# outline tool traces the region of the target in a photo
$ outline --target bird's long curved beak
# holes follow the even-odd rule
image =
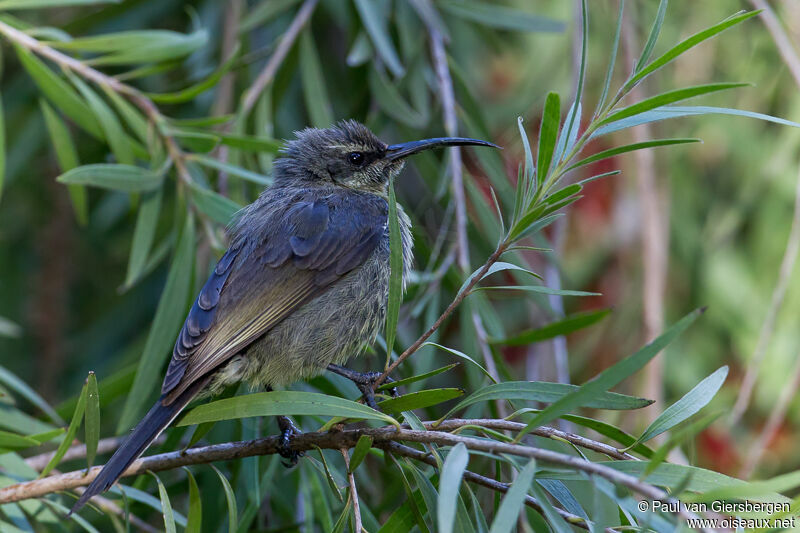
[[[385,159],[390,160],[400,159],[427,149],[443,146],[462,146],[466,145],[487,146],[496,148],[500,147],[490,142],[471,138],[451,137],[443,137],[441,138],[432,138],[391,145],[386,148]]]

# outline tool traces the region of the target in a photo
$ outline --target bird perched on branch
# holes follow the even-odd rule
[[[339,366],[374,340],[385,318],[390,274],[387,188],[390,178],[399,173],[407,156],[435,147],[461,145],[496,146],[485,141],[462,138],[435,138],[387,146],[364,126],[354,121],[344,121],[329,129],[305,129],[288,143],[274,166],[274,183],[252,204],[245,207],[230,229],[230,247],[219,261],[190,310],[176,342],[159,399],[122,444],[72,508],[73,513],[95,495],[107,490],[194,398],[220,391],[225,386],[242,381],[261,388],[304,380],[327,369],[354,380],[364,394],[366,402],[374,405],[371,382],[377,373],[361,374]],[[398,204],[405,282],[412,260],[412,238],[409,218]],[[279,418],[286,455],[295,460],[288,450],[288,440],[295,429],[288,419]]]

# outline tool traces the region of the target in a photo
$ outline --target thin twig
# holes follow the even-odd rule
[[[778,279],[772,294],[770,304],[763,322],[755,349],[744,376],[738,397],[731,414],[730,423],[736,424],[748,407],[756,381],[774,330],[777,317],[785,296],[800,247],[800,173],[796,187],[794,208],[791,229],[779,270]],[[762,10],[760,17],[773,39],[785,64],[794,77],[796,83],[800,88],[800,56],[769,4],[763,0],[750,0],[756,9]]]
[[[468,449],[497,454],[507,454],[530,458],[598,476],[625,487],[648,499],[669,502],[678,506],[677,501],[669,497],[663,490],[613,468],[577,457],[549,450],[431,430],[418,431],[402,427],[387,426],[378,428],[360,428],[320,433],[305,433],[297,435],[291,440],[290,447],[293,451],[306,451],[318,448],[339,450],[354,447],[362,435],[371,436],[376,446],[393,441],[400,441],[449,445],[464,444]],[[193,465],[260,455],[279,453],[281,439],[278,435],[274,437],[212,445],[140,458],[127,469],[123,476],[137,475],[150,470],[155,472]],[[71,489],[89,484],[102,469],[98,466],[87,472],[82,470],[16,484],[0,489],[0,503],[8,503],[30,498],[40,497],[53,492]],[[680,505],[680,516],[688,516]],[[463,426],[476,420],[463,420]]]
[[[452,302],[430,327],[427,331],[420,336],[416,341],[403,352],[398,357],[383,373],[375,382],[373,386],[375,388],[385,381],[389,374],[393,371],[406,359],[420,348],[427,340],[442,324],[463,301],[477,284],[486,274],[490,268],[500,257],[504,253],[508,246],[506,243],[501,243],[495,251],[487,260],[462,290],[461,289]]]
[[[244,94],[240,114],[241,118],[247,117],[255,105],[259,97],[266,87],[272,82],[278,69],[291,49],[300,32],[309,20],[319,0],[306,0],[299,10],[289,27],[282,37],[275,51],[265,66],[251,86]]]
[[[354,524],[354,532],[361,533],[362,529],[363,529],[359,503],[358,493],[355,481],[354,472],[350,472],[350,462],[347,448],[342,448],[341,451],[348,474],[347,475],[349,484],[351,501],[353,502]]]
[[[155,104],[137,89],[88,66],[79,60],[55,50],[23,32],[16,29],[0,20],[0,33],[11,41],[31,51],[56,63],[65,71],[72,71],[102,87],[107,87],[115,92],[126,96],[138,107],[144,112],[147,117],[155,126],[167,149],[168,154],[175,165],[179,178],[189,184],[192,180],[185,164],[185,155],[172,136],[164,132],[162,126],[165,120]]]

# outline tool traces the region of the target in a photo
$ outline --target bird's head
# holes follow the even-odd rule
[[[296,133],[296,139],[287,143],[280,158],[275,161],[275,173],[276,183],[299,184],[306,186],[336,186],[385,194],[388,181],[402,169],[406,157],[424,150],[441,146],[474,145],[498,147],[492,143],[475,139],[451,137],[427,139],[392,145],[388,145],[376,137],[367,127],[353,120],[346,120],[328,129],[307,128]]]

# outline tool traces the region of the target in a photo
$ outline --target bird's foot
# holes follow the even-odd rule
[[[287,461],[281,461],[286,468],[294,467],[297,463],[299,458],[303,456],[304,452],[295,451],[290,448],[291,438],[302,433],[302,432],[293,422],[288,416],[277,416],[278,425],[281,432],[280,440],[278,446],[278,454]]]
[[[358,388],[361,392],[367,406],[379,411],[375,398],[374,385],[383,372],[358,372],[338,365],[330,364],[327,368],[328,370],[352,381]],[[396,397],[398,394],[397,388],[393,387],[388,390],[392,397]],[[395,381],[388,376],[385,381],[388,383]]]

